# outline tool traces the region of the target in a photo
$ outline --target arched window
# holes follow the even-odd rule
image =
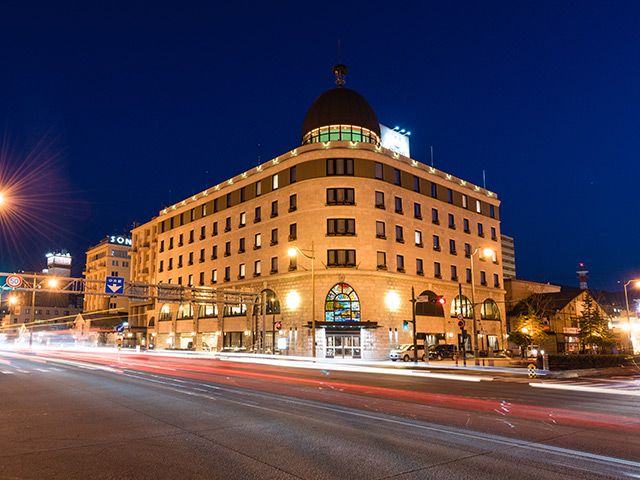
[[[200,304],[198,310],[198,318],[213,318],[217,317],[218,313],[218,308],[217,304]]]
[[[171,313],[169,304],[165,304],[161,307],[159,315],[159,321],[171,320]]]
[[[264,289],[259,297],[257,297],[255,302],[253,311],[255,315],[262,315],[261,305],[260,304],[264,297],[266,304],[266,314],[280,314],[280,303],[275,292],[270,289]]]
[[[416,302],[416,315],[421,316],[426,316],[445,317],[444,310],[441,304],[437,302],[438,296],[434,292],[430,291],[423,291],[420,295],[420,297],[428,297],[429,301],[421,302]]]
[[[155,327],[155,318],[153,317],[152,316],[148,323],[148,327],[151,328]]]
[[[500,320],[500,312],[498,306],[494,300],[487,298],[483,303],[481,307],[481,319]]]
[[[190,303],[185,303],[180,305],[178,309],[177,318],[178,320],[183,319],[192,319],[193,317],[193,305]]]
[[[463,295],[460,301],[460,296],[456,296],[451,305],[451,316],[455,317],[462,312],[463,318],[472,318],[472,303],[467,297]]]
[[[361,316],[360,303],[357,295],[353,288],[348,284],[344,283],[338,283],[332,287],[327,296],[325,302],[325,320],[328,322],[353,322],[360,321]]]

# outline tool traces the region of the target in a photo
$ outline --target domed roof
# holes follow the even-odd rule
[[[376,114],[363,96],[353,90],[343,87],[344,82],[343,77],[347,67],[336,66],[333,70],[336,75],[338,86],[321,94],[312,104],[309,108],[304,119],[302,127],[302,136],[317,128],[332,125],[350,125],[364,127],[374,132],[380,137],[380,127]]]

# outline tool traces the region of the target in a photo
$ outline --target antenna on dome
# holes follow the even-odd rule
[[[346,82],[345,79],[348,70],[346,66],[343,64],[338,64],[334,66],[333,65],[332,72],[336,78],[335,84],[339,87],[343,87]]]

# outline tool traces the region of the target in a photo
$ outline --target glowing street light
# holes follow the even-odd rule
[[[473,258],[477,253],[480,259],[495,259],[496,252],[490,248],[487,247],[483,248],[476,248],[470,256],[471,281],[472,297],[471,301],[472,305],[473,333],[473,338],[472,336],[474,355],[476,364],[479,364],[478,355],[478,344],[477,321],[475,297],[474,263]]]
[[[13,306],[18,304],[19,299],[18,298],[16,295],[10,295],[8,299],[8,301],[9,305]]]
[[[55,289],[59,287],[59,280],[56,278],[51,278],[47,280],[47,287],[53,289]]]
[[[7,200],[6,195],[2,192],[0,192],[0,207],[4,206]]]
[[[316,330],[315,301],[315,273],[314,266],[315,254],[314,243],[312,240],[311,245],[311,249],[307,250],[303,250],[295,246],[288,249],[288,256],[291,258],[295,258],[299,254],[311,260],[311,277],[312,299],[312,357],[316,358]]]
[[[624,289],[626,309],[627,320],[630,333],[632,329],[632,326],[630,316],[630,312],[628,296],[627,287],[632,283],[635,288],[640,289],[640,278],[635,278],[637,279],[632,279],[624,283]],[[633,354],[633,343],[631,333],[629,337],[632,352]]]

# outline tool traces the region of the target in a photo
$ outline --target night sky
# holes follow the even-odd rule
[[[383,123],[412,130],[412,158],[427,162],[433,144],[436,167],[482,186],[482,170],[486,170],[487,186],[502,199],[502,232],[516,237],[518,277],[577,286],[575,270],[579,260],[589,265],[591,287],[616,289],[618,280],[640,275],[638,199],[640,148],[640,1],[509,1],[501,2],[197,2],[85,3],[4,1],[0,10],[0,131],[4,143],[0,173],[19,169],[30,151],[38,155],[25,170],[38,173],[29,181],[29,219],[0,234],[0,271],[42,268],[43,255],[48,249],[67,248],[74,254],[77,273],[82,271],[85,249],[108,234],[128,231],[134,221],[146,222],[160,209],[299,145],[303,114],[317,95],[334,86],[330,67],[339,60],[350,67],[346,85],[364,94]]]

